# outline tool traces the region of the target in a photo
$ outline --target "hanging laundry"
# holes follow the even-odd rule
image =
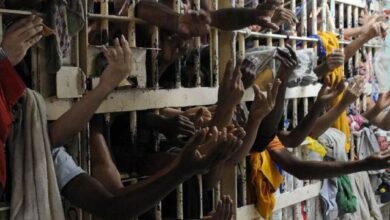
[[[13,121],[12,108],[17,102],[23,94],[26,88],[23,82],[18,75],[9,60],[4,58],[0,60],[0,123],[0,186],[3,190],[5,188],[6,178],[6,161],[4,145],[10,132],[11,125]]]
[[[381,211],[377,202],[375,196],[374,192],[373,192],[369,177],[367,172],[360,172],[358,173],[350,174],[349,177],[351,181],[352,189],[357,198],[356,201],[357,202],[356,207],[356,211],[351,214],[340,215],[340,220],[360,219],[364,219],[382,220],[383,218]]]
[[[48,134],[48,128],[46,114],[46,105],[41,95],[27,88],[22,99],[21,107],[15,116],[19,119],[14,123],[14,127],[11,135],[9,139],[11,168],[12,175],[12,183],[10,220],[22,220],[26,219],[39,220],[47,220],[51,219],[60,220],[64,220],[64,213],[56,177],[51,150],[51,146]]]
[[[54,30],[56,34],[45,38],[45,54],[47,72],[52,73],[57,73],[62,64],[62,58],[66,57],[69,54],[71,38],[77,34],[83,27],[85,23],[85,16],[81,0],[50,0],[52,1],[40,0],[27,1],[17,0],[6,0],[5,3],[8,9],[21,9],[37,11],[45,14],[45,22],[50,28]]]
[[[256,207],[262,217],[266,219],[270,219],[273,210],[275,205],[275,196],[274,194],[279,187],[283,183],[283,178],[281,174],[272,160],[267,150],[260,153],[255,153],[251,155],[252,175],[252,184],[254,185],[257,197],[257,202]],[[283,148],[283,146],[279,139],[276,136],[273,141],[270,142],[267,148]]]
[[[338,207],[339,215],[342,215],[348,213],[353,213],[357,211],[356,205],[357,201],[357,199],[352,189],[351,182],[348,176],[341,176],[337,178],[337,182],[338,192],[337,191],[336,199]]]
[[[335,122],[333,126],[334,127],[340,130],[345,134],[346,138],[345,150],[348,152],[350,151],[350,145],[351,147],[350,138],[351,134],[350,133],[350,129],[346,112],[343,112],[340,116]],[[339,49],[339,41],[334,33],[328,32],[321,32],[318,34],[322,41],[324,47],[327,53],[327,55],[330,55],[335,49]],[[344,68],[340,67],[332,71],[328,76],[330,80],[331,85],[337,85],[344,78],[343,69]],[[334,101],[332,105],[333,106],[337,104],[341,99],[342,98],[342,94],[340,94]]]

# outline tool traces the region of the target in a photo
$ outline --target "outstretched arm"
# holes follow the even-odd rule
[[[175,159],[175,161],[156,175],[143,182],[126,187],[122,190],[121,195],[113,195],[99,182],[95,179],[85,174],[79,176],[74,179],[65,186],[62,191],[63,195],[70,201],[81,208],[99,217],[107,219],[130,219],[139,215],[148,210],[162,200],[166,195],[177,187],[177,185],[187,180],[195,174],[204,172],[212,167],[221,160],[225,160],[231,150],[227,144],[220,137],[217,129],[213,128],[210,136],[206,137],[209,129],[203,129],[192,138],[183,150],[180,156]],[[207,154],[199,154],[198,148],[204,145],[211,145],[210,150]]]
[[[277,76],[282,82],[279,87],[278,94],[276,100],[274,109],[262,120],[257,136],[254,146],[256,149],[256,151],[263,151],[268,144],[273,138],[276,133],[278,125],[283,115],[284,109],[284,104],[285,96],[287,88],[287,81],[289,76],[295,68],[298,63],[297,58],[295,53],[291,47],[286,47],[289,49],[289,53],[286,53],[278,49],[278,55],[275,57],[280,60],[282,64],[277,75]]]
[[[345,110],[348,106],[356,100],[362,93],[363,92],[364,80],[362,77],[358,77],[360,78],[355,79],[355,81],[350,83],[344,93],[342,99],[338,104],[334,106],[327,112],[317,120],[316,119],[314,127],[312,130],[309,136],[313,138],[314,139],[316,139],[324,133],[337,119]]]
[[[62,145],[70,138],[75,135],[88,125],[87,124],[97,109],[103,101],[114,89],[119,83],[122,80],[131,73],[131,69],[132,63],[130,62],[132,54],[128,43],[122,35],[121,44],[120,44],[118,39],[115,40],[115,47],[109,50],[104,47],[104,53],[109,63],[108,67],[104,71],[100,79],[99,85],[94,89],[87,93],[81,100],[76,103],[65,113],[58,119],[52,123],[49,129],[50,138],[52,146],[57,147]]]
[[[245,128],[246,135],[243,140],[243,143],[241,147],[229,160],[230,163],[236,164],[242,161],[247,156],[254,144],[258,130],[258,129],[263,118],[274,108],[275,102],[278,92],[279,85],[281,84],[280,80],[275,80],[273,87],[269,86],[267,93],[267,98],[263,95],[260,89],[257,85],[253,86],[254,91],[255,95],[255,98],[252,104],[250,113]]]
[[[370,156],[363,160],[343,162],[341,161],[310,161],[302,160],[297,157],[290,152],[285,148],[281,148],[283,149],[270,150],[270,155],[273,161],[279,165],[282,169],[296,177],[303,180],[310,179],[320,179],[331,178],[352,173],[369,170],[375,170],[382,169],[386,168],[390,166],[388,159],[390,159],[390,155],[388,151],[378,154]]]
[[[380,128],[384,130],[390,130],[390,112],[384,112],[385,109],[389,106],[390,106],[390,91],[388,92],[380,95],[378,100],[375,104],[374,106],[364,113],[361,115],[364,117],[371,123]]]
[[[313,106],[309,112],[301,122],[292,131],[287,134],[281,132],[278,136],[285,147],[290,148],[294,148],[299,146],[305,139],[309,134],[315,125],[316,121],[324,109],[330,102],[344,91],[344,86],[343,82],[334,88],[329,88],[324,84],[319,93],[317,97],[316,101]]]

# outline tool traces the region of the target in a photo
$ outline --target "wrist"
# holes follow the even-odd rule
[[[171,170],[174,174],[180,178],[182,178],[183,181],[188,179],[192,177],[192,176],[196,174],[196,172],[188,166],[184,164],[182,164],[181,160],[181,156],[178,156],[176,160],[172,163]]]
[[[95,90],[99,91],[106,95],[110,94],[113,91],[115,87],[114,87],[111,85],[110,85],[107,83],[100,81],[96,88],[93,90]]]

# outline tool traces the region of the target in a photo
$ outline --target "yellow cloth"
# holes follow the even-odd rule
[[[269,154],[267,150],[260,153],[255,153],[251,155],[252,175],[252,183],[254,185],[256,192],[257,202],[256,207],[260,214],[263,218],[268,219],[272,216],[272,212],[275,205],[275,198],[274,194],[275,192],[283,182],[283,177],[280,173],[276,167]],[[277,137],[272,141],[271,141],[267,148],[283,147],[278,138]]]
[[[318,34],[322,41],[324,47],[326,51],[327,55],[330,55],[334,50],[339,48],[339,41],[335,34],[330,32],[321,32]],[[335,122],[333,126],[333,127],[338,129],[342,131],[346,136],[346,143],[345,148],[346,152],[349,152],[351,143],[350,142],[350,129],[346,112],[344,111],[340,116]],[[344,77],[343,69],[344,68],[340,67],[330,73],[328,77],[329,77],[331,85],[335,85],[339,83]],[[336,98],[332,104],[332,106],[333,106],[340,102],[341,99],[343,95],[343,93]]]
[[[307,149],[308,149],[317,153],[323,158],[326,154],[327,152],[325,147],[316,140],[310,137],[308,137],[306,138],[307,146],[306,144]]]

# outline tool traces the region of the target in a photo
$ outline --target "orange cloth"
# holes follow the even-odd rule
[[[266,219],[270,219],[273,210],[275,205],[275,198],[274,194],[275,192],[283,182],[283,177],[275,165],[270,156],[268,150],[282,148],[284,147],[280,141],[276,136],[269,144],[266,149],[269,149],[260,153],[254,153],[251,155],[252,175],[252,183],[254,186],[256,192],[257,202],[256,207],[262,217]]]
[[[346,142],[345,149],[347,153],[350,151],[350,145],[351,147],[350,138],[351,134],[350,133],[350,129],[347,115],[345,110],[335,122],[332,127],[339,129],[340,130],[345,134],[346,138]],[[330,32],[321,32],[317,35],[320,37],[327,54],[327,56],[331,54],[334,50],[340,48],[339,45],[339,41],[335,34]],[[335,85],[342,81],[344,77],[343,67],[339,67],[332,71],[328,76],[330,80],[331,85]],[[342,98],[343,94],[341,94],[336,98],[332,104],[332,106],[337,105],[335,104],[339,103]]]

